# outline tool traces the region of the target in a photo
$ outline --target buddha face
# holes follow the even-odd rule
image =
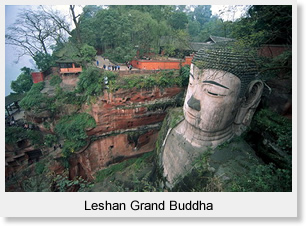
[[[241,82],[239,78],[232,74],[221,70],[207,69],[199,69],[193,64],[191,64],[189,83],[184,105],[184,110],[185,120],[194,127],[196,127],[205,132],[219,132],[231,126],[235,118],[237,111],[240,106],[239,95]]]

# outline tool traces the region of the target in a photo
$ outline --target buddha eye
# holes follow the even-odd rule
[[[218,87],[213,86],[209,85],[203,85],[203,89],[202,87],[203,92],[210,96],[215,97],[223,97],[227,95],[227,90],[223,90],[223,88],[221,89]]]
[[[225,95],[219,94],[208,91],[206,92],[209,94],[215,96],[227,96]]]
[[[218,94],[207,91],[207,93],[215,96],[218,96]]]

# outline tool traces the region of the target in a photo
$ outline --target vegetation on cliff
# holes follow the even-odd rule
[[[181,71],[170,70],[170,71],[165,70],[154,74],[146,75],[135,75],[124,77],[119,80],[111,80],[110,83],[110,90],[112,91],[120,89],[118,88],[129,89],[136,88],[138,89],[151,88],[155,86],[160,88],[177,86],[180,87],[187,87],[188,83],[189,75],[189,66],[185,66]],[[188,76],[186,72],[186,71],[188,71]]]
[[[18,149],[17,144],[20,141],[25,140],[29,140],[31,145],[35,145],[33,146],[38,147],[41,145],[43,145],[42,139],[42,135],[39,131],[33,130],[25,130],[24,128],[16,126],[12,126],[10,127],[6,127],[5,130],[5,143],[11,145],[12,145],[17,149]]]
[[[44,87],[45,83],[43,82],[38,82],[40,83],[33,84],[30,90],[28,91],[26,96],[21,100],[20,105],[24,110],[30,110],[37,111],[41,108],[41,104],[45,102],[46,98],[45,97],[41,92],[41,91]]]
[[[94,67],[90,67],[82,72],[79,78],[79,83],[78,81],[76,92],[80,93],[88,98],[91,97],[101,95],[105,89],[108,89],[111,93],[119,89],[130,89],[134,88],[141,89],[149,89],[155,86],[160,88],[177,86],[180,87],[187,87],[188,83],[189,75],[189,66],[184,66],[180,71],[170,70],[166,70],[151,74],[141,74],[119,77],[116,73],[109,71],[103,71],[98,68]]]
[[[160,192],[164,190],[157,185],[153,179],[154,164],[153,163],[154,157],[154,153],[150,152],[142,155],[141,157],[130,159],[120,163],[112,165],[108,167],[97,172],[95,176],[96,178],[93,185],[89,191],[98,192],[104,191],[113,192]]]
[[[82,147],[86,145],[86,140],[88,137],[86,130],[94,128],[96,125],[94,118],[90,115],[86,113],[76,113],[71,115],[67,115],[61,118],[57,123],[55,127],[55,131],[57,135],[63,138],[64,138],[64,144],[62,152],[63,157],[68,158],[71,153],[73,153],[78,150]]]
[[[17,94],[25,93],[29,91],[30,90],[33,83],[31,75],[32,70],[30,68],[24,67],[20,69],[22,72],[17,78],[16,80],[11,82],[11,89]]]

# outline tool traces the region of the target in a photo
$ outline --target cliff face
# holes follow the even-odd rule
[[[86,106],[84,110],[93,116],[96,122],[97,126],[96,128],[88,132],[88,135],[95,135],[118,130],[134,128],[137,127],[157,123],[162,121],[166,114],[164,111],[166,107],[174,103],[174,99],[182,90],[182,88],[176,87],[160,89],[160,88],[155,87],[149,90],[125,89],[120,89],[112,94],[105,91],[103,96],[97,97],[96,103],[90,106]]]
[[[135,148],[135,143],[130,141],[128,133],[125,133],[102,138],[98,140],[91,143],[87,149],[71,158],[70,163],[70,177],[74,178],[79,175],[85,179],[90,180],[94,178],[94,174],[99,170],[105,168],[111,164],[120,162],[125,159],[139,155],[153,150],[155,146],[155,142],[157,138],[158,129],[153,129],[147,131],[138,138],[138,143]]]
[[[176,104],[177,100],[183,93],[183,89],[178,87],[174,87],[162,89],[155,87],[151,89],[143,89],[139,90],[135,89],[120,89],[113,93],[104,92],[104,95],[97,97],[94,104],[84,106],[83,110],[93,116],[97,125],[95,128],[87,132],[91,139],[87,148],[76,153],[70,160],[70,177],[73,178],[77,176],[81,176],[87,179],[93,179],[94,173],[101,169],[106,167],[111,164],[122,161],[124,159],[139,155],[153,150],[161,124],[166,114],[165,109],[169,106]]]

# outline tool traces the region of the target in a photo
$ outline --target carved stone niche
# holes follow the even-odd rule
[[[177,180],[185,175],[191,170],[193,161],[201,154],[207,150],[214,148],[236,135],[240,135],[250,123],[256,108],[260,101],[264,85],[262,81],[257,78],[257,72],[255,63],[246,52],[235,51],[229,48],[209,48],[200,50],[195,56],[191,65],[189,83],[183,108],[185,119],[175,127],[171,131],[167,137],[162,148],[160,166],[163,172],[167,187],[172,188],[175,184]]]

